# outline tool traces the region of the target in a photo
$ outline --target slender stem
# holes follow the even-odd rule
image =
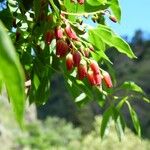
[[[99,13],[105,14],[105,11],[101,10],[98,11],[85,13],[73,13],[62,11],[60,12],[67,15],[76,16],[84,16],[85,14],[85,16],[89,15],[93,15]]]

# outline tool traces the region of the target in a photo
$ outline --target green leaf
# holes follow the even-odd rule
[[[116,18],[117,18],[118,22],[120,22],[121,18],[121,9],[119,3],[119,1],[117,0],[111,0],[111,2],[110,7],[112,11]]]
[[[73,79],[73,84],[75,84],[77,88],[79,88],[82,92],[86,93],[86,94],[89,98],[90,99],[92,100],[93,96],[93,94],[90,88],[92,88],[87,84],[85,83],[80,80]]]
[[[122,38],[117,35],[109,28],[104,25],[99,25],[97,28],[93,29],[93,32],[96,33],[96,36],[99,36],[103,41],[104,42],[110,46],[110,47],[114,47],[120,52],[125,54],[130,58],[136,58],[136,56],[135,56],[127,42],[125,42]]]
[[[93,94],[89,86],[85,83],[79,80],[78,80],[72,76],[66,74],[64,74],[68,76],[67,77],[69,80],[69,84],[70,82],[69,87],[70,87],[69,90],[71,90],[71,91],[75,97],[76,99],[77,97],[77,95],[79,95],[83,93],[87,94],[86,95],[86,97],[88,97],[91,101],[93,98]]]
[[[2,87],[2,81],[0,77],[0,93],[1,95]]]
[[[33,3],[33,9],[35,13],[35,17],[38,18],[40,14],[40,10],[41,4],[40,6],[40,1],[34,0]]]
[[[143,97],[143,100],[148,103],[150,103],[150,99],[149,99],[145,97]]]
[[[84,5],[81,5],[78,3],[71,2],[70,0],[64,0],[64,4],[67,10],[67,12],[71,12],[76,13],[84,12]]]
[[[117,108],[113,107],[113,118],[115,122],[116,131],[119,139],[121,141],[122,138],[124,134],[125,127],[125,123],[124,119],[122,115],[118,110]]]
[[[125,97],[120,101],[116,107],[118,111],[121,109],[128,98],[128,96]]]
[[[86,98],[86,94],[85,93],[81,93],[77,98],[76,96],[75,102],[79,102],[85,99]]]
[[[81,91],[77,88],[73,88],[73,83],[71,79],[67,79],[69,78],[64,76],[66,81],[67,82],[65,82],[68,89],[71,94],[72,94],[73,98],[76,98],[78,94],[79,96],[81,93]]]
[[[104,112],[101,125],[100,134],[102,139],[106,134],[106,131],[108,127],[109,122],[112,116],[113,111],[112,110],[113,107],[111,106]]]
[[[96,6],[105,5],[107,2],[107,0],[87,0],[87,3],[92,6]]]
[[[93,94],[91,90],[91,86],[89,86],[85,81],[85,83],[80,80],[77,80],[76,77],[73,76],[69,74],[67,70],[66,69],[65,64],[64,62],[62,69],[62,70],[64,73],[64,79],[66,80],[65,84],[66,82],[66,86],[68,90],[71,94],[75,100],[75,102],[79,105],[85,104],[86,103],[91,100],[93,100]],[[73,71],[72,75],[74,73]]]
[[[103,107],[106,102],[106,96],[107,94],[106,93],[104,94],[105,91],[101,91],[99,87],[93,87],[93,89],[94,101],[98,101],[97,102],[100,107]]]
[[[37,90],[40,84],[40,81],[36,73],[35,75],[34,73],[33,78],[33,84],[36,90]]]
[[[121,87],[121,88],[134,91],[139,93],[144,94],[144,92],[141,88],[141,87],[138,86],[138,85],[131,81],[128,81],[124,82],[122,86]]]
[[[29,98],[30,104],[34,102],[38,105],[42,105],[45,104],[45,103],[48,99],[50,95],[50,77],[46,77],[41,79],[40,81],[37,77],[38,76],[34,76],[34,77],[32,81],[32,85],[30,89],[29,96]]]
[[[115,121],[115,125],[118,137],[121,142],[121,140],[124,134],[125,126],[125,122],[122,115],[119,115],[117,118],[116,123]]]
[[[102,51],[106,50],[105,49],[105,44],[99,35],[96,31],[91,29],[90,31],[89,29],[88,36],[88,40],[96,47]]]
[[[75,84],[69,79],[65,78],[66,82],[65,81],[66,85],[66,86],[68,90],[73,97],[73,98],[78,106],[82,106],[83,105],[89,101],[89,97],[85,94],[87,93],[81,91],[81,89],[77,86],[72,86]],[[77,88],[74,88],[75,87]]]
[[[101,60],[102,59],[106,60],[107,61],[111,64],[113,64],[106,54],[102,51],[95,48],[94,51],[95,52],[91,52],[92,58],[97,61]]]
[[[95,50],[96,51],[92,52],[93,59],[94,58],[98,61],[102,58],[106,60],[111,63],[112,63],[105,53],[104,54],[105,48],[105,44],[99,35],[98,33],[93,30],[89,30],[88,35],[88,39],[90,42],[90,43],[94,45]]]
[[[14,112],[17,120],[20,125],[21,126],[23,122],[24,109],[25,105],[25,96],[24,81],[25,83],[24,74],[21,65],[17,56],[13,45],[5,30],[5,28],[0,21],[0,72],[2,76],[2,80],[5,84],[8,92],[9,98],[10,96],[10,101],[13,107]]]
[[[138,136],[141,137],[141,129],[139,120],[137,115],[133,108],[131,106],[129,102],[127,100],[126,103],[129,109],[130,114],[133,124],[134,127],[136,132],[137,132]]]
[[[1,93],[3,84],[2,79],[2,74],[0,69],[0,95]]]
[[[72,13],[79,13],[77,14],[84,13],[93,12],[106,9],[106,7],[107,9],[109,5],[106,3],[108,1],[104,0],[94,0],[94,4],[93,2],[92,4],[90,0],[85,2],[84,5],[81,5],[78,3],[71,2],[70,0],[64,0],[64,4],[67,12]]]
[[[50,77],[46,77],[42,79],[36,92],[36,102],[35,100],[36,104],[41,105],[41,104],[45,104],[45,103],[48,99],[50,95]]]
[[[59,11],[60,11],[57,7],[53,1],[54,0],[49,0],[50,3],[55,12],[57,16],[58,18],[59,16]]]
[[[0,19],[3,23],[7,29],[11,30],[12,27],[13,17],[11,13],[9,8],[5,9],[4,8],[1,12],[0,10]]]
[[[43,53],[40,53],[40,57],[36,57],[34,60],[34,67],[33,65],[34,70],[32,70],[31,87],[29,93],[29,99],[30,103],[36,102],[35,103],[38,105],[44,104],[48,99],[50,94],[50,81],[52,73],[53,73],[52,67],[51,63],[49,66],[50,61],[48,56],[47,58],[45,54]],[[46,48],[44,52],[48,54],[50,54],[46,52],[47,49]]]

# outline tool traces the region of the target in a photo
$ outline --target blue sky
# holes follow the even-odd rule
[[[114,31],[120,35],[126,35],[130,37],[131,38],[136,30],[140,29],[148,33],[149,33],[149,35],[146,35],[150,37],[150,0],[120,0],[120,3],[122,11],[122,19],[120,24],[116,24],[109,21],[108,24],[110,26],[114,29]]]

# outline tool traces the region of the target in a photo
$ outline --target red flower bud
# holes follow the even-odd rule
[[[79,4],[84,4],[84,1],[86,0],[77,0]]]
[[[93,71],[88,71],[87,78],[89,82],[92,86],[96,85],[96,81],[95,80]]]
[[[105,71],[103,74],[103,79],[107,87],[109,88],[113,87],[113,85],[111,79],[111,78],[108,72]]]
[[[117,22],[117,19],[113,16],[109,16],[109,19],[115,23]]]
[[[75,66],[79,66],[81,60],[81,56],[79,52],[77,51],[76,50],[73,54],[74,67]]]
[[[96,83],[96,85],[100,85],[102,81],[101,74],[94,74],[94,78]]]
[[[80,62],[80,65],[78,67],[78,76],[80,80],[84,80],[82,79],[87,76],[87,65],[85,61],[81,64]]]
[[[63,36],[63,29],[60,27],[56,27],[55,30],[55,35],[56,39],[61,39]]]
[[[54,35],[53,31],[48,31],[47,33],[46,31],[45,38],[45,43],[49,45],[50,45],[52,40],[53,40],[54,36]]]
[[[57,40],[56,45],[56,55],[60,56],[61,57],[65,56],[68,50],[68,46],[66,42],[62,40]]]
[[[89,83],[93,86],[94,85],[100,86],[99,85],[101,84],[102,80],[101,75],[99,74],[94,74],[94,72],[93,71],[89,71],[87,76],[88,78]]]
[[[65,29],[65,31],[68,37],[74,40],[78,40],[78,38],[76,34],[72,28],[71,29],[70,25],[67,25]]]
[[[73,57],[71,53],[69,53],[66,57],[66,66],[68,71],[71,71],[73,67],[74,62],[73,61]]]
[[[95,60],[91,60],[90,66],[91,70],[95,73],[93,74],[100,74],[99,66],[97,62]]]

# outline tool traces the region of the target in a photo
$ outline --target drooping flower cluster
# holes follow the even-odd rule
[[[56,53],[57,57],[62,58],[66,57],[65,58],[66,68],[69,72],[73,72],[71,71],[75,70],[77,75],[75,76],[80,80],[85,80],[87,79],[90,85],[93,86],[99,86],[102,84],[102,80],[104,81],[105,85],[109,88],[113,87],[112,86],[112,82],[109,74],[101,69],[96,61],[90,58],[91,54],[91,52],[94,52],[94,49],[92,45],[87,42],[83,41],[76,33],[75,31],[70,24],[66,21],[64,26],[64,23],[62,27],[61,25],[54,27],[56,28],[52,31],[50,31],[46,32],[45,37],[45,43],[49,45],[54,38],[56,39]]]

